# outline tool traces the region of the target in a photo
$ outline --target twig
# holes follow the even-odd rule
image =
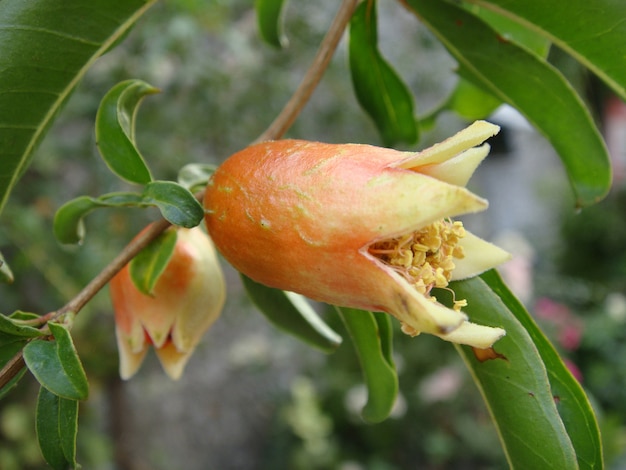
[[[320,81],[336,49],[357,4],[359,0],[343,0],[332,24],[322,42],[313,61],[295,92],[280,113],[265,131],[256,139],[254,143],[281,138],[291,126],[308,101],[314,90]]]

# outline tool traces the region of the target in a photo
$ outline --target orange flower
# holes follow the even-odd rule
[[[167,230],[176,230],[177,239],[174,250],[165,269],[157,281],[151,297],[139,291],[132,281],[128,264],[110,281],[110,292],[115,313],[116,333],[120,359],[120,375],[125,380],[134,375],[140,366],[151,343],[166,373],[173,379],[178,379],[193,351],[203,335],[220,314],[225,300],[225,283],[212,241],[199,227],[191,229],[171,228]]]
[[[207,228],[218,249],[235,268],[258,282],[332,304],[390,313],[400,320],[405,332],[412,335],[424,332],[455,342],[486,349],[506,333],[503,329],[471,324],[461,309],[467,303],[457,299],[453,308],[444,307],[430,294],[433,287],[446,288],[449,281],[474,276],[508,259],[506,252],[464,230],[462,223],[450,221],[450,217],[486,209],[488,202],[465,189],[467,181],[488,153],[488,145],[476,146],[498,132],[498,126],[479,121],[445,141],[419,153],[403,152],[366,145],[350,144],[338,145],[292,140],[264,142],[245,149],[233,155],[218,168],[207,188],[205,200]]]

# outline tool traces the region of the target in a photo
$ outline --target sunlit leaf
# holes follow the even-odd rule
[[[310,305],[305,298],[296,294],[270,288],[256,282],[241,274],[242,281],[248,296],[269,321],[278,328],[327,353],[333,352],[342,342],[342,338],[326,324]]]
[[[161,234],[147,246],[137,255],[131,260],[129,269],[132,281],[139,291],[147,295],[152,295],[155,286],[160,276],[165,269],[174,251],[178,233],[174,230],[167,230]]]
[[[0,211],[2,210],[13,187],[29,165],[35,150],[61,108],[77,84],[95,60],[130,29],[135,22],[156,0],[94,0],[87,2],[83,0],[38,0],[35,5],[32,1],[14,0],[2,0],[0,4],[0,75],[0,160]]]
[[[36,428],[39,445],[45,460],[54,470],[66,470],[76,468],[76,442],[78,423],[78,401],[60,397],[49,391],[45,387],[41,387],[38,398],[36,414]]]
[[[413,95],[398,75],[382,56],[378,49],[376,6],[376,1],[367,1],[360,4],[354,13],[350,25],[349,58],[352,79],[357,99],[361,105],[374,121],[386,145],[391,145],[399,142],[414,143],[418,137],[418,131],[415,119],[413,106]]]
[[[580,384],[573,376],[556,351],[554,347],[547,339],[523,306],[508,289],[494,269],[481,276],[492,291],[499,296],[526,330],[532,339],[547,369],[551,390],[557,404],[557,408],[575,449],[580,469],[603,469],[602,446],[598,424],[593,410],[587,397]]]
[[[405,0],[406,4],[429,26],[460,64],[459,72],[462,76],[488,90],[495,96],[516,108],[541,132],[546,136],[557,151],[565,167],[576,196],[578,206],[590,205],[603,197],[611,185],[611,172],[607,150],[586,106],[570,85],[557,70],[540,57],[510,41],[503,40],[499,33],[463,9],[442,0]]]
[[[255,4],[258,28],[262,38],[269,44],[278,48],[285,47],[288,42],[286,37],[283,32],[283,21],[284,11],[286,0],[255,0]]]
[[[558,410],[543,360],[533,340],[526,329],[504,303],[485,283],[481,278],[475,278],[450,284],[458,299],[466,299],[469,305],[463,309],[474,323],[500,327],[506,329],[506,336],[495,343],[492,349],[478,350],[465,346],[457,346],[484,398],[495,424],[511,468],[571,469],[577,467],[576,453]],[[439,290],[436,295],[439,300],[450,303],[452,299],[448,291]]]
[[[55,339],[49,341],[41,340],[31,341],[24,349],[24,359],[28,368],[42,386],[55,394],[68,399],[81,400],[86,399],[88,395],[88,382],[68,329],[60,324],[48,323],[49,328]]]
[[[626,48],[626,37],[625,6],[621,0],[575,0],[564,2],[549,2],[542,0],[468,0],[518,21],[526,27],[544,35],[591,70],[619,95],[626,100],[626,62],[623,58],[623,52]]]
[[[360,310],[341,307],[335,307],[349,333],[357,353],[367,387],[368,393],[367,402],[361,414],[365,420],[373,423],[383,421],[389,416],[396,401],[398,392],[398,378],[391,354],[391,337],[392,331],[389,316],[383,313],[373,313]]]
[[[134,135],[135,119],[138,108],[142,98],[149,94],[156,94],[159,90],[140,80],[127,80],[116,85],[108,92],[102,100],[96,116],[96,142],[101,155],[109,168],[120,177],[129,182],[140,184],[145,184],[152,181],[152,177],[143,157],[136,146]]]

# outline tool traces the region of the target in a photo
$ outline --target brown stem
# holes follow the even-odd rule
[[[308,101],[314,90],[320,81],[336,49],[357,4],[359,0],[343,0],[333,22],[330,27],[320,46],[314,59],[299,86],[281,112],[264,132],[256,139],[254,143],[281,138],[291,126]]]

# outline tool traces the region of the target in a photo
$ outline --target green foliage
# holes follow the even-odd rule
[[[168,230],[155,239],[147,246],[131,261],[129,269],[132,281],[139,291],[147,295],[152,295],[155,286],[160,276],[167,266],[174,251],[177,239],[177,234],[175,230]]]
[[[64,398],[51,392],[46,387],[41,387],[37,404],[37,413],[36,426],[38,441],[45,460],[54,470],[66,470],[76,468],[76,440],[78,425],[78,400]]]
[[[262,38],[269,44],[277,48],[281,48],[286,46],[288,41],[283,31],[283,18],[286,0],[255,0],[255,6],[257,14],[257,24]]]
[[[297,294],[270,288],[256,282],[246,276],[240,275],[248,296],[272,324],[324,352],[331,353],[341,344],[342,338],[326,324],[305,299]]]

